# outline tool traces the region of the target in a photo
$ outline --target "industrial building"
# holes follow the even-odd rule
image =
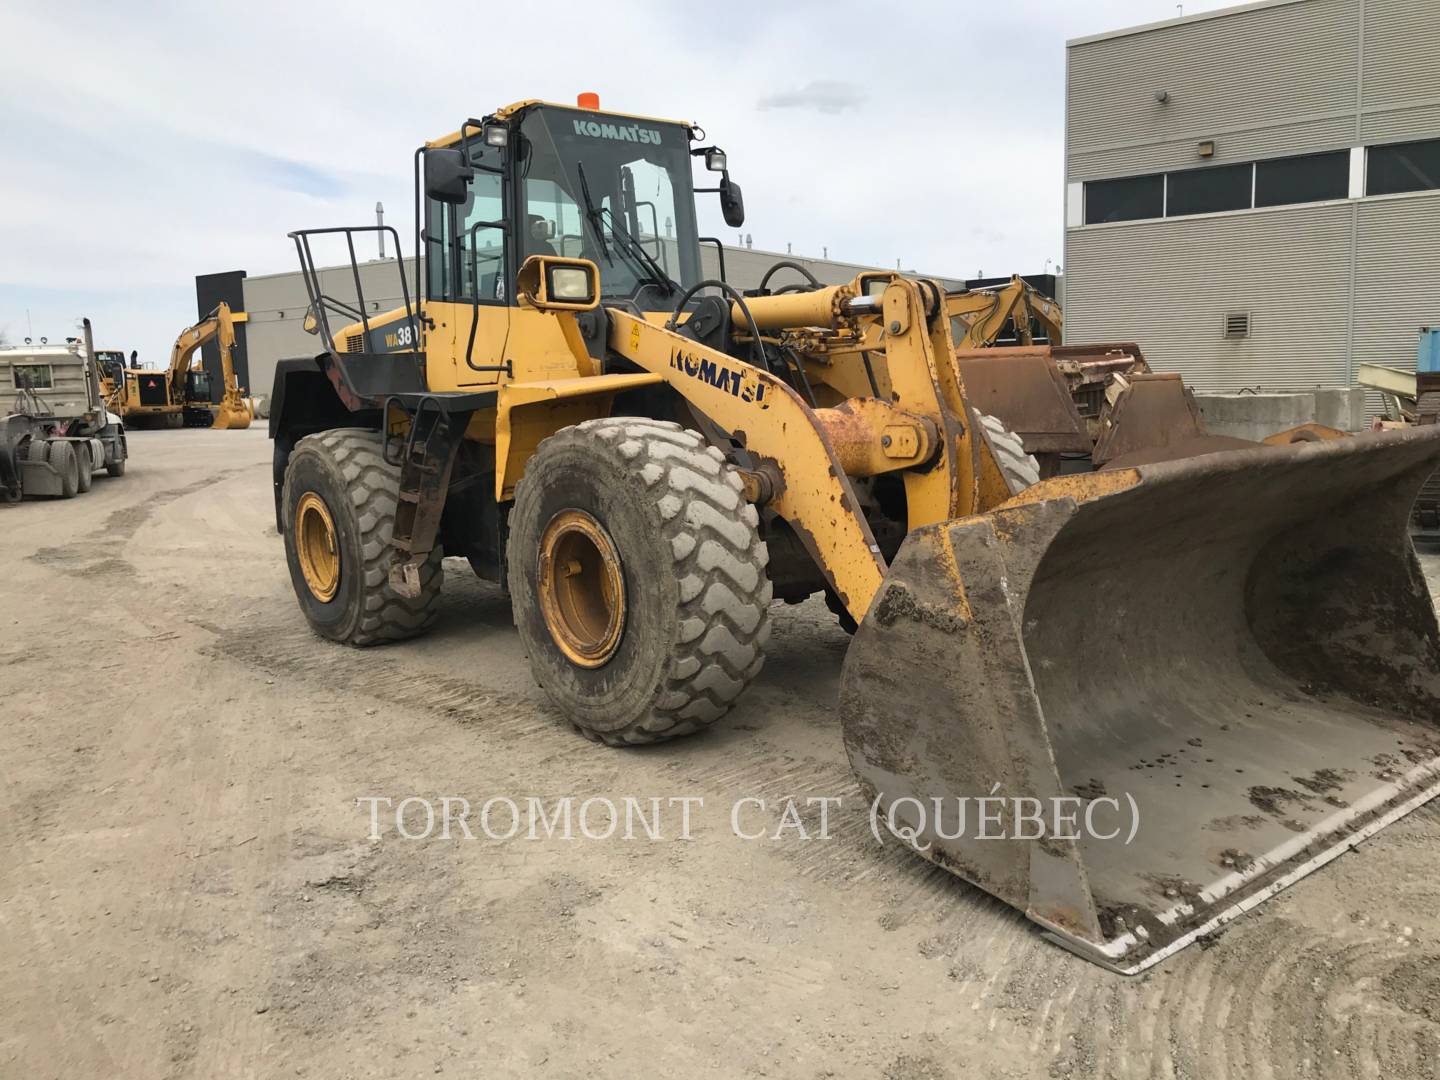
[[[240,270],[198,276],[196,280],[197,308],[202,317],[222,301],[247,314],[247,323],[236,327],[237,339],[234,360],[239,382],[255,393],[268,395],[278,359],[315,354],[320,350],[319,340],[302,329],[308,301],[301,273],[297,270],[252,276]],[[841,284],[877,267],[758,249],[749,245],[721,247],[708,241],[701,246],[701,272],[706,278],[723,278],[739,289],[755,289],[775,263],[788,260],[800,264],[824,284]],[[376,258],[359,264],[360,284],[367,310],[377,312],[396,309],[404,304],[397,263],[392,253],[389,259]],[[322,286],[328,294],[353,302],[356,296],[354,277],[349,263],[320,270]],[[940,281],[949,289],[973,288],[1002,282],[1009,278],[968,281],[941,275],[925,274]],[[1029,275],[1026,280],[1050,296],[1058,291],[1053,275]],[[778,270],[771,287],[805,280],[794,270]],[[405,282],[413,297],[415,277],[413,258],[404,259]],[[219,357],[208,348],[204,355],[205,366],[218,372]]]
[[[1440,67],[1428,50],[1440,37],[1440,3],[1411,0],[1271,0],[1073,40],[1068,43],[1065,157],[1066,341],[1135,340],[1158,370],[1178,371],[1199,391],[1290,390],[1353,385],[1361,362],[1415,366],[1418,330],[1440,322]]]

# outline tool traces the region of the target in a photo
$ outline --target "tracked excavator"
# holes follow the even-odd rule
[[[1234,918],[1433,797],[1440,785],[1440,628],[1404,524],[1417,489],[1440,460],[1440,428],[1245,448],[1040,480],[1018,439],[972,400],[941,285],[895,273],[864,273],[851,283],[752,297],[701,275],[695,199],[716,195],[729,226],[744,221],[743,200],[723,152],[690,123],[602,111],[592,94],[573,107],[526,100],[465,123],[416,151],[417,269],[399,280],[400,308],[375,312],[353,255],[356,237],[381,225],[292,233],[307,285],[319,355],[280,361],[271,401],[276,516],[299,609],[319,636],[361,647],[417,636],[436,620],[445,554],[506,588],[533,674],[560,711],[591,739],[621,747],[698,732],[727,714],[762,667],[773,602],[830,592],[858,625],[843,664],[838,712],[845,752],[885,834],[1015,907],[1070,949],[1121,972],[1135,973]],[[313,245],[346,242],[354,288],[317,272]],[[1030,806],[1067,808],[1036,834]],[[719,180],[697,188],[692,160]]]
[[[117,353],[108,350],[101,355],[102,384],[108,408],[132,424],[171,427],[213,427],[219,429],[247,429],[253,416],[237,380],[232,355],[236,342],[234,326],[247,320],[246,312],[234,312],[223,301],[205,318],[181,332],[174,345],[167,370],[134,367],[136,355],[133,351],[129,368],[116,361]],[[218,340],[224,386],[219,404],[212,404],[209,372],[194,366],[194,355],[205,343]]]

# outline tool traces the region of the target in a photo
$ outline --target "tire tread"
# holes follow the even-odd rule
[[[631,417],[612,417],[588,421],[559,431],[539,444],[537,456],[568,445],[593,446],[596,440],[612,448],[641,481],[662,516],[661,534],[674,561],[670,569],[678,585],[677,630],[659,691],[648,714],[613,732],[583,729],[588,737],[614,746],[650,743],[696,732],[722,718],[762,668],[770,629],[768,609],[773,593],[766,571],[769,552],[760,537],[758,513],[744,498],[740,476],[725,464],[723,456],[697,433],[674,423]]]
[[[330,459],[345,482],[361,537],[362,591],[362,613],[354,629],[343,639],[347,644],[362,647],[408,639],[429,630],[438,616],[438,599],[443,577],[441,549],[437,544],[420,570],[421,594],[413,600],[398,596],[388,586],[390,542],[398,500],[399,469],[384,460],[380,434],[369,429],[335,428],[302,438],[296,445],[297,453],[308,446]]]

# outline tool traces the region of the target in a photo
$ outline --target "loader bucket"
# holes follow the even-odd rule
[[[938,863],[1024,912],[1064,945],[1110,968],[1133,974],[1222,925],[1427,801],[1440,790],[1440,627],[1405,525],[1416,494],[1440,460],[1440,430],[1416,429],[1337,441],[1249,449],[1042,482],[991,513],[917,529],[905,540],[855,637],[842,669],[841,714],[847,752],[880,823]]]
[[[235,401],[224,400],[215,407],[214,429],[244,429],[249,427],[253,418],[249,407],[243,400]]]

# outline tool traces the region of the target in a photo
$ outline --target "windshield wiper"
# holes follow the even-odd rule
[[[577,161],[576,166],[587,217],[597,237],[600,249],[606,260],[613,265],[604,234],[604,224],[601,216],[601,212],[594,204],[591,196],[582,162]]]
[[[609,216],[613,236],[637,258],[643,261],[653,282],[665,289],[667,296],[672,295],[677,291],[677,286],[668,276],[656,260],[649,254],[638,240],[619,224],[612,212],[602,209],[601,213]]]
[[[637,240],[618,224],[613,213],[607,207],[597,207],[594,203],[589,189],[582,162],[577,161],[576,167],[586,214],[599,243],[602,254],[609,263],[614,263],[605,237],[607,216],[612,235],[619,243],[619,250],[631,267],[639,271],[639,276],[648,279],[665,290],[667,296],[672,295],[677,291],[677,286]]]

